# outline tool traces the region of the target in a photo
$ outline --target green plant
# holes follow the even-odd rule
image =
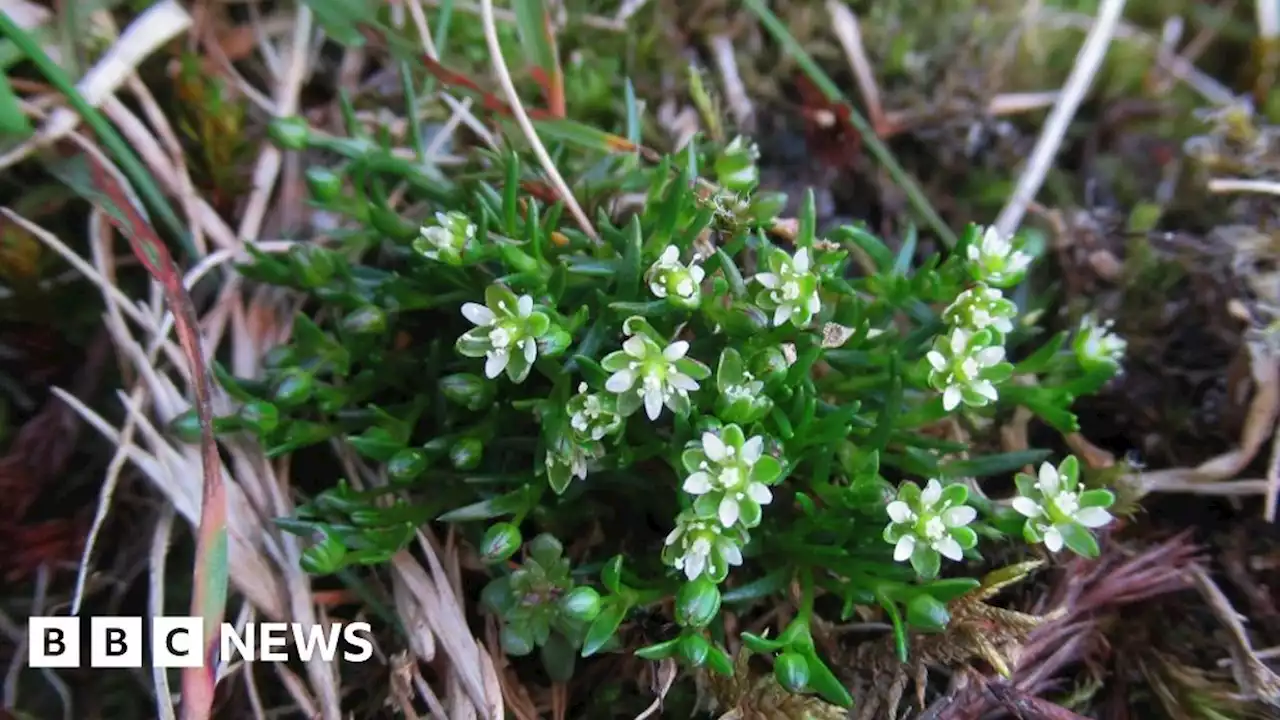
[[[1041,466],[1039,482],[1020,475],[1018,497],[1008,504],[972,490],[974,477],[1008,474],[1047,459],[1043,450],[983,455],[981,446],[940,439],[934,428],[957,422],[979,435],[990,419],[1020,404],[1063,433],[1077,430],[1070,408],[1078,394],[1094,391],[1118,370],[1123,345],[1093,322],[1071,346],[1068,333],[1038,339],[1003,290],[1015,286],[1035,260],[1023,241],[971,226],[954,249],[916,261],[917,237],[910,232],[897,252],[862,227],[845,227],[819,239],[810,194],[792,240],[772,235],[777,199],[756,193],[745,141],[692,148],[652,164],[570,143],[553,149],[567,174],[588,172],[613,194],[643,193],[644,204],[632,214],[595,214],[599,243],[562,219],[562,204],[547,205],[525,190],[535,179],[515,152],[482,156],[468,178],[455,184],[395,158],[373,141],[320,138],[291,118],[272,134],[290,146],[341,149],[343,187],[321,182],[314,201],[353,220],[342,250],[302,244],[281,258],[259,254],[241,270],[251,278],[311,294],[323,311],[297,317],[293,342],[269,355],[262,378],[217,377],[244,408],[217,424],[223,432],[253,432],[272,456],[341,438],[384,480],[361,492],[342,484],[321,493],[284,527],[316,542],[307,552],[307,570],[325,574],[379,565],[410,542],[416,525],[432,520],[461,526],[492,573],[482,600],[503,622],[502,643],[511,656],[538,652],[550,676],[567,680],[578,657],[622,649],[730,674],[720,608],[742,613],[764,603],[795,601],[797,613],[775,636],[742,634],[746,648],[773,656],[779,684],[845,706],[853,700],[820,656],[812,636],[819,596],[834,597],[846,618],[856,606],[881,606],[906,657],[909,628],[929,633],[946,629],[949,603],[979,585],[965,561],[980,561],[983,546],[1012,540],[1094,555],[1097,545],[1087,530],[1109,521],[1110,491],[1082,488],[1075,458]],[[669,607],[675,634],[638,650],[626,646],[619,631],[633,611],[660,612]],[[422,216],[404,220],[386,200],[385,186],[403,180]],[[731,193],[699,177],[705,167],[737,184]],[[956,572],[939,579],[945,558]]]

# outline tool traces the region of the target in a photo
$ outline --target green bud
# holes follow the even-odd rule
[[[492,405],[495,391],[495,385],[474,374],[466,373],[459,373],[443,377],[439,383],[439,388],[445,398],[464,408],[474,411],[482,410]]]
[[[530,654],[534,648],[534,642],[531,634],[526,626],[518,626],[508,623],[503,626],[500,635],[500,644],[508,656],[519,657]]]
[[[306,149],[310,142],[311,130],[305,118],[295,116],[274,119],[268,126],[268,133],[270,138],[283,149],[298,151]]]
[[[370,224],[376,231],[395,241],[402,242],[408,242],[419,237],[421,230],[420,225],[409,222],[388,207],[371,201],[368,205],[368,216]]]
[[[539,357],[556,357],[561,355],[571,346],[573,339],[569,333],[562,329],[554,326],[547,334],[538,340],[539,352]]]
[[[314,389],[314,377],[309,373],[302,370],[294,370],[287,373],[277,386],[274,395],[274,399],[277,405],[287,408],[296,407],[310,399]]]
[[[287,255],[287,261],[291,268],[298,283],[307,289],[315,289],[326,285],[332,278],[336,271],[336,263],[330,251],[316,245],[308,243],[300,243],[291,247]]]
[[[693,667],[702,667],[710,651],[710,646],[707,640],[700,634],[687,634],[682,637],[679,644],[680,655]]]
[[[269,434],[279,426],[279,413],[275,405],[265,401],[252,401],[243,405],[238,412],[238,417],[244,426],[261,435]]]
[[[183,442],[189,444],[199,444],[201,440],[201,429],[198,417],[194,409],[182,413],[174,418],[169,424],[169,432]]]
[[[589,586],[579,586],[567,593],[560,601],[561,612],[568,617],[585,622],[591,622],[601,611],[601,597],[595,589]]]
[[[696,580],[685,583],[677,593],[675,605],[676,620],[681,626],[699,628],[704,627],[715,619],[721,606],[721,594],[716,584],[705,576],[701,576]]]
[[[481,541],[479,549],[483,561],[487,563],[497,563],[507,560],[518,551],[523,541],[520,531],[515,525],[505,522],[500,522],[493,525],[486,531]]]
[[[950,618],[950,614],[947,605],[928,593],[922,593],[911,598],[907,605],[907,617],[908,623],[917,628],[931,632],[940,632],[944,631]]]
[[[483,443],[479,438],[471,437],[459,439],[450,449],[450,462],[455,469],[465,471],[473,470],[478,467],[482,458],[484,449]]]
[[[407,482],[417,479],[426,469],[428,462],[427,455],[423,450],[416,448],[404,448],[391,457],[386,464],[386,470],[389,477],[395,482]]]
[[[346,316],[342,322],[342,326],[345,331],[356,335],[377,335],[385,332],[387,328],[387,316],[380,308],[370,305],[357,309]]]
[[[328,168],[320,166],[310,166],[305,172],[305,180],[311,196],[315,200],[320,203],[331,203],[341,196],[343,181],[341,177]]]
[[[795,693],[802,692],[808,684],[810,675],[810,670],[806,659],[799,653],[789,651],[781,654],[775,659],[774,670],[775,677],[780,685],[789,691]]]

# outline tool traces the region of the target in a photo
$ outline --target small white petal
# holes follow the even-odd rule
[[[1074,514],[1074,519],[1082,525],[1088,528],[1096,528],[1101,527],[1107,524],[1112,520],[1112,516],[1106,509],[1098,507],[1086,507],[1079,510]]]
[[[927,483],[922,493],[921,498],[922,505],[926,508],[932,507],[940,500],[942,492],[942,486],[937,479],[930,479]]]
[[[673,245],[669,245],[664,250],[659,259],[659,263],[667,265],[674,264],[679,262],[679,250]]]
[[[687,578],[691,581],[696,579],[702,572],[706,564],[706,555],[696,554],[695,555],[685,555],[685,573]]]
[[[816,292],[809,296],[807,309],[812,313],[816,314],[821,308],[821,301],[819,296]]]
[[[669,532],[664,541],[664,545],[672,545],[679,539],[682,533],[682,529],[678,527]]]
[[[504,352],[493,352],[487,356],[485,367],[484,369],[486,377],[490,379],[495,379],[506,367],[510,356]]]
[[[933,548],[945,557],[953,561],[959,561],[963,559],[963,550],[957,541],[949,535],[948,534],[933,544]]]
[[[1060,482],[1060,477],[1058,471],[1052,464],[1045,462],[1040,467],[1038,473],[1038,477],[1040,489],[1045,496],[1054,496],[1058,494]]]
[[[956,328],[950,337],[950,348],[954,354],[960,354],[965,350],[969,342],[970,336],[969,332],[961,328]]]
[[[976,518],[977,513],[974,508],[967,506],[959,506],[950,508],[943,512],[943,521],[948,527],[953,528],[966,526]]]
[[[690,392],[698,390],[699,384],[689,376],[679,372],[670,372],[667,378],[667,382],[671,387]]]
[[[701,266],[695,265],[689,268],[690,275],[694,282],[700,284],[705,277],[705,271]]]
[[[750,483],[747,489],[748,497],[760,505],[766,505],[770,503],[773,497],[770,489],[762,483]]]
[[[645,357],[646,351],[646,344],[644,338],[640,336],[632,336],[623,343],[623,349],[626,354],[634,358],[641,359]]]
[[[726,446],[723,442],[715,433],[709,432],[705,432],[702,437],[702,445],[704,453],[708,459],[714,462],[719,462],[724,460],[727,456],[727,450]]]
[[[914,550],[916,541],[914,536],[910,535],[903,535],[897,542],[895,546],[893,558],[896,562],[901,562],[909,559]]]
[[[489,326],[495,319],[495,315],[490,309],[483,305],[471,302],[467,302],[462,305],[461,311],[465,318],[477,326]]]
[[[519,317],[527,317],[531,314],[533,307],[533,301],[530,295],[523,295],[518,298],[517,306]]]
[[[523,353],[526,361],[531,364],[535,361],[537,353],[537,346],[535,341],[531,338],[525,338],[523,341]]]
[[[936,351],[929,351],[926,356],[927,360],[934,369],[938,371],[944,371],[948,365],[945,357],[940,353]]]
[[[906,502],[894,500],[887,505],[887,512],[889,516],[894,523],[906,523],[913,519],[914,516]]]
[[[782,326],[787,320],[791,313],[791,307],[788,305],[780,305],[775,311],[773,321],[774,326]]]
[[[657,420],[662,411],[663,403],[663,399],[661,391],[656,388],[647,388],[644,394],[644,403],[646,414],[651,421]]]
[[[754,276],[755,280],[764,287],[768,289],[774,289],[778,287],[779,283],[779,278],[772,273],[759,273]]]
[[[1029,518],[1036,518],[1043,514],[1043,510],[1040,505],[1031,499],[1023,496],[1016,496],[1011,503],[1013,509],[1022,515]]]
[[[1004,359],[1005,355],[1005,348],[1000,346],[991,346],[983,349],[977,353],[977,359],[980,364],[985,367],[990,367],[996,365]]]
[[[754,436],[746,441],[743,445],[741,459],[748,465],[752,465],[756,463],[762,455],[763,449],[763,436]]]
[[[959,387],[953,386],[949,386],[945,391],[943,395],[943,402],[944,410],[949,412],[955,409],[961,403],[962,397],[962,393]]]
[[[736,544],[730,543],[724,543],[720,548],[720,552],[723,559],[730,565],[734,566],[741,565],[743,560],[740,548]]]
[[[989,400],[994,401],[998,399],[998,393],[995,387],[990,381],[983,379],[972,384],[972,388],[975,392]]]
[[[630,369],[625,369],[617,372],[608,378],[605,386],[608,391],[615,393],[621,393],[630,389],[633,385],[635,381],[635,375]]]
[[[711,477],[708,473],[699,471],[694,473],[688,477],[683,485],[683,490],[688,493],[696,495],[701,495],[710,492],[712,488],[711,481]]]
[[[738,521],[740,512],[738,501],[733,496],[725,496],[720,503],[718,510],[718,514],[721,524],[726,527],[731,527]]]
[[[1046,548],[1053,552],[1057,552],[1061,550],[1064,545],[1063,537],[1056,527],[1049,527],[1044,534],[1044,540]]]
[[[791,264],[797,273],[805,273],[809,271],[810,265],[810,258],[808,248],[801,248],[795,255]]]
[[[689,348],[689,343],[683,340],[674,342],[667,346],[663,352],[664,358],[673,362],[684,357]]]

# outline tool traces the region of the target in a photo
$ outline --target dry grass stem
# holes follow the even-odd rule
[[[716,34],[708,39],[710,50],[721,79],[725,98],[728,108],[738,128],[749,133],[754,126],[755,110],[739,71],[732,40],[727,34]]]
[[[867,109],[868,117],[877,133],[883,133],[886,128],[886,118],[876,78],[862,40],[861,31],[856,14],[844,3],[833,0],[827,0],[826,7],[832,22],[832,28],[846,56]]]
[[[1238,178],[1216,178],[1209,180],[1208,189],[1215,193],[1254,193],[1280,196],[1280,182],[1273,181]]]
[[[1019,226],[1029,204],[1040,190],[1055,157],[1064,139],[1069,125],[1091,84],[1106,53],[1126,3],[1125,0],[1103,0],[1095,22],[1078,54],[1072,70],[1058,100],[1050,114],[1011,197],[995,222],[995,226],[1002,235],[1011,235]]]

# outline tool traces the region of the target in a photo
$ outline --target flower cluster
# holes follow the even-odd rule
[[[909,561],[922,578],[930,579],[936,576],[940,567],[940,556],[955,561],[961,561],[964,551],[973,548],[977,542],[977,535],[968,525],[977,517],[976,511],[965,504],[968,498],[968,489],[962,484],[952,484],[945,487],[936,479],[930,479],[923,491],[913,482],[907,481],[900,486],[897,498],[885,507],[891,521],[883,532],[884,540],[894,546],[894,560],[900,562]]]
[[[616,410],[616,398],[611,395],[590,392],[586,383],[581,383],[576,394],[566,404],[568,419],[567,425],[548,444],[544,462],[551,486],[560,493],[575,478],[585,481],[589,463],[604,456],[606,451],[601,440],[621,430],[623,419]]]
[[[669,564],[684,572],[689,580],[694,580],[704,570],[715,583],[724,579],[715,570],[740,563],[740,546],[749,540],[749,530],[761,523],[763,506],[769,504],[773,497],[770,487],[782,478],[782,467],[778,460],[765,452],[765,439],[762,435],[747,438],[739,426],[730,424],[715,432],[704,432],[698,445],[684,451],[681,461],[687,474],[682,489],[694,497],[692,508],[677,518],[677,527],[667,538],[665,556]],[[721,548],[720,556],[703,559],[716,547]]]
[[[711,376],[710,370],[706,365],[686,356],[690,344],[683,340],[672,342],[664,347],[657,342],[658,333],[642,318],[636,315],[625,322],[623,328],[628,337],[621,351],[616,351],[603,358],[601,366],[611,374],[606,383],[606,390],[617,395],[617,411],[624,416],[629,416],[643,406],[649,420],[657,420],[664,406],[679,415],[687,415],[690,410],[689,393],[699,389],[699,381]]]
[[[462,305],[462,314],[476,326],[458,339],[456,347],[459,353],[467,357],[486,357],[484,374],[492,380],[505,370],[511,382],[520,383],[526,379],[538,353],[538,340],[548,334],[551,325],[549,317],[543,312],[535,311],[532,297],[528,295],[517,297],[509,290],[499,285],[491,285],[486,291],[484,305],[469,302]]]
[[[1110,331],[1115,322],[1110,320],[1100,324],[1092,315],[1086,315],[1082,320],[1073,343],[1073,350],[1080,365],[1087,370],[1096,369],[1108,369],[1114,371],[1119,369],[1128,344],[1122,337]]]
[[[756,274],[753,279],[764,288],[757,296],[756,301],[759,308],[773,313],[772,318],[773,325],[780,326],[789,321],[797,328],[805,328],[821,307],[819,292],[820,279],[811,266],[810,249],[801,247],[792,257],[777,247],[767,249],[764,259],[768,271]]]
[[[1012,501],[1012,508],[1025,517],[1024,538],[1031,543],[1043,543],[1052,553],[1061,550],[1064,546],[1085,557],[1095,557],[1098,553],[1097,543],[1089,530],[1107,525],[1113,519],[1108,509],[1114,502],[1114,496],[1110,491],[1099,489],[1087,490],[1079,480],[1079,465],[1075,456],[1069,456],[1056,468],[1048,462],[1041,464],[1036,478],[1021,472],[1014,478],[1019,494]]]
[[[680,260],[680,251],[674,246],[668,246],[646,274],[646,282],[655,297],[668,300],[675,305],[691,309],[698,307],[701,294],[700,287],[705,275],[704,269],[694,262],[686,266]]]
[[[986,229],[979,238],[967,246],[966,252],[970,272],[974,280],[999,288],[1007,288],[1017,284],[1022,278],[1031,263],[1032,257],[1014,246],[1012,239],[1001,234],[997,227],[991,226]]]
[[[461,265],[465,254],[474,244],[476,225],[464,214],[454,210],[447,213],[437,212],[435,216],[437,224],[432,226],[422,226],[421,237],[415,240],[414,247],[416,251],[429,259],[453,265]]]
[[[943,408],[950,412],[962,404],[973,407],[985,406],[999,399],[997,385],[1012,376],[1012,366],[1005,361],[1004,337],[1013,331],[1017,308],[997,287],[1004,287],[1017,280],[1030,260],[1029,256],[1014,250],[1008,240],[1003,239],[994,228],[988,228],[978,242],[968,247],[969,269],[978,281],[960,294],[942,313],[942,318],[948,325],[948,332],[935,339],[933,346],[926,356],[929,368],[928,384],[943,394]]]

